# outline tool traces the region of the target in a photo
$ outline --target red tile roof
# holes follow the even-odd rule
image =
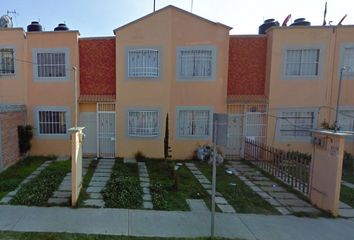
[[[116,95],[116,74],[115,39],[114,37],[108,37],[106,38],[83,38],[79,40],[79,51],[80,73],[80,95]]]
[[[238,36],[230,36],[229,50],[228,83],[228,88],[227,92],[228,96],[233,95],[264,95],[265,87],[266,56],[267,44],[267,38],[261,35],[253,36],[245,36],[242,35]]]

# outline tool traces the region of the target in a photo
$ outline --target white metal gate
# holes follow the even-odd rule
[[[115,158],[116,136],[116,118],[115,103],[97,103],[97,153],[98,157],[109,158]]]
[[[243,114],[229,114],[228,119],[228,124],[227,145],[225,151],[225,155],[229,158],[242,157],[243,155],[244,143],[245,137],[253,139],[259,142],[264,142],[266,133],[266,121],[267,117],[266,113],[260,112],[247,112]]]

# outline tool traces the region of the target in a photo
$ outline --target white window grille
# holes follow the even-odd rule
[[[38,111],[39,129],[39,133],[42,134],[66,134],[67,132],[66,119],[66,112],[64,111]]]
[[[178,122],[179,126],[178,131],[178,135],[184,137],[192,136],[201,137],[206,137],[210,135],[210,115],[211,115],[209,110],[181,110],[179,111]]]
[[[212,77],[213,55],[212,50],[181,50],[180,53],[180,66],[179,75],[182,77]]]
[[[158,136],[159,132],[159,130],[158,111],[129,111],[128,118],[128,132],[129,136],[142,137],[151,137]]]
[[[288,76],[318,76],[319,72],[319,66],[320,50],[318,49],[291,49],[286,51],[286,62],[285,75]]]
[[[52,52],[54,53],[44,52],[46,53],[40,52],[42,53],[37,53],[37,69],[38,77],[66,77],[66,57],[64,52]]]
[[[343,66],[347,66],[351,68],[349,70],[342,73],[347,75],[351,74],[354,74],[354,47],[350,47],[352,48],[345,48],[344,53]]]
[[[310,136],[310,132],[308,130],[313,128],[314,126],[314,120],[315,116],[313,111],[304,111],[302,112],[282,112],[279,120],[280,122],[280,135],[284,137],[305,137]]]
[[[1,49],[0,50],[0,75],[10,75],[15,73],[15,67],[14,60],[15,62],[14,55],[14,49],[10,48],[3,48]]]
[[[338,122],[339,126],[341,131],[354,131],[354,110],[341,110],[339,111]]]
[[[155,49],[136,49],[132,50],[128,50],[128,77],[158,77],[159,75],[159,51]]]

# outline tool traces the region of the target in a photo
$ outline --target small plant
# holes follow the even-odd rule
[[[168,194],[168,190],[167,192],[166,187],[159,183],[155,183],[157,184],[152,185],[150,189],[151,191],[153,201],[154,209],[160,210],[164,210],[167,209],[167,204],[166,195]]]
[[[171,158],[172,157],[171,154],[172,151],[170,146],[169,145],[169,118],[167,113],[166,117],[165,128],[164,146],[164,159],[166,160]]]
[[[335,130],[335,128],[336,128],[334,124],[330,125],[325,119],[321,124],[321,126],[320,124],[321,128],[328,130]]]
[[[137,151],[134,155],[134,156],[137,161],[141,161],[145,159],[146,159],[146,157],[143,153],[143,152],[139,150],[140,151]]]
[[[26,154],[31,148],[31,140],[33,136],[33,127],[30,125],[27,125],[23,126],[18,126],[18,133],[19,147],[20,155],[22,156]]]

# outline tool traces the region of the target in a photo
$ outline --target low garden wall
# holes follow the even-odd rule
[[[26,124],[26,107],[23,105],[6,105],[0,104],[0,170],[9,166],[19,160],[20,156],[19,151],[18,137],[18,133],[17,126]]]

